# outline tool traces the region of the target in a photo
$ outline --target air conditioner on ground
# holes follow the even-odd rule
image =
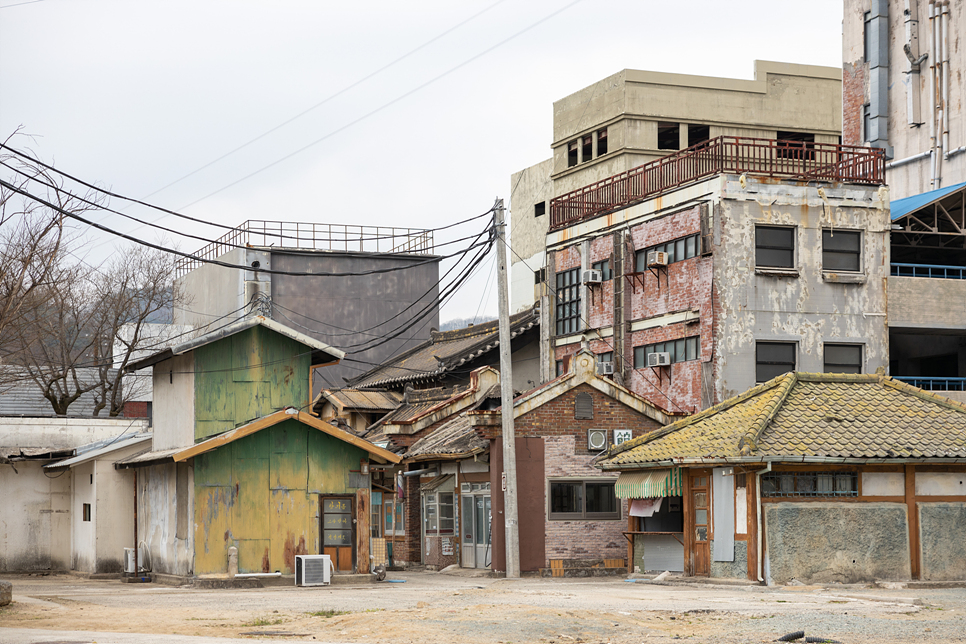
[[[671,364],[670,355],[668,352],[655,352],[647,355],[647,366],[650,367],[668,366]]]
[[[583,271],[582,276],[582,283],[587,284],[598,284],[602,283],[602,275],[601,271],[592,269]]]
[[[295,586],[318,586],[330,584],[331,578],[331,567],[332,567],[330,555],[296,555],[295,560]]]
[[[597,366],[597,371],[598,375],[614,375],[614,362],[599,362]]]
[[[607,448],[607,430],[601,429],[588,429],[588,450],[597,451],[601,451]]]
[[[667,266],[668,264],[668,253],[657,251],[648,251],[646,259],[648,269],[652,267]]]

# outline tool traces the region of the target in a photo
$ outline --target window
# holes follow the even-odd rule
[[[861,138],[862,142],[869,142],[871,139],[871,107],[869,103],[865,103],[862,108],[862,127]]]
[[[534,272],[534,284],[539,285],[546,281],[546,268],[541,268]]]
[[[613,351],[609,351],[603,353],[597,354],[597,364],[604,363],[613,363]]]
[[[762,497],[858,497],[857,482],[857,472],[771,472],[761,476]]]
[[[794,269],[795,239],[795,228],[784,227],[756,226],[755,234],[756,248],[756,267]]]
[[[700,359],[700,341],[698,336],[694,336],[675,340],[635,347],[634,352],[634,368],[643,368],[647,367],[647,354],[669,352],[671,363],[676,363]]]
[[[579,268],[573,268],[556,274],[556,289],[557,301],[555,314],[556,324],[556,335],[566,335],[580,331],[580,311]]]
[[[373,538],[381,538],[383,535],[382,512],[382,493],[374,491],[371,494],[370,536]]]
[[[88,503],[84,503],[82,507],[82,520],[85,522],[90,522],[92,519],[91,514],[92,516],[92,506]]]
[[[658,149],[663,150],[676,150],[680,149],[680,126],[678,123],[658,122]]]
[[[847,231],[823,230],[823,271],[840,271],[859,272],[861,268],[860,261],[861,239],[861,233],[857,231]]]
[[[864,22],[863,39],[864,37],[863,46],[863,59],[869,63],[872,50],[871,42],[872,30],[870,23],[872,19],[871,15],[871,11],[866,11],[863,16]]]
[[[592,269],[596,270],[601,272],[603,282],[604,281],[608,281],[612,279],[613,275],[612,276],[611,263],[609,259],[598,262],[592,264]]]
[[[796,362],[796,345],[792,343],[758,342],[756,346],[756,382],[762,383],[782,374],[795,370]]]
[[[646,259],[649,252],[654,251],[668,253],[668,264],[696,257],[700,254],[700,235],[696,234],[665,243],[645,248],[635,253],[635,267],[636,272],[643,272],[647,270]]]
[[[429,492],[424,495],[424,516],[425,534],[430,535],[443,535],[455,533],[454,492]]]
[[[577,165],[579,161],[578,150],[578,141],[573,141],[568,144],[568,148],[567,167],[573,167]]]
[[[692,124],[687,126],[688,142],[688,147],[710,140],[710,127],[707,125],[698,125]]]
[[[616,499],[614,479],[590,479],[586,480],[549,480],[549,520],[620,520],[620,507]]]
[[[564,374],[564,360],[555,360],[555,372],[556,378]]]
[[[582,154],[581,161],[584,162],[591,160],[593,157],[593,138],[591,135],[587,135],[582,138],[582,147],[581,152]]]
[[[542,201],[535,204],[534,207],[534,216],[537,217],[544,216],[546,213],[546,201]]]
[[[607,128],[597,131],[597,157],[604,155],[608,152]]]
[[[848,373],[857,374],[862,373],[862,345],[836,344],[824,344],[824,372],[829,373]]]
[[[394,534],[399,535],[404,535],[405,531],[404,520],[403,516],[404,512],[404,503],[400,500],[392,500],[387,496],[383,505],[384,517],[384,532],[386,536]]]

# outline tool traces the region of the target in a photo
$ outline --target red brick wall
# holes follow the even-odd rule
[[[614,302],[613,298],[615,278],[598,285],[588,286],[585,291],[588,302],[588,314],[587,327],[593,329],[611,326],[614,321]],[[588,268],[592,267],[594,263],[610,259],[610,265],[613,272],[614,260],[613,236],[607,235],[591,240],[589,253]]]
[[[145,401],[129,401],[124,403],[123,410],[123,417],[130,418],[146,418],[149,416],[148,411],[148,407],[149,403]]]
[[[846,63],[843,69],[843,101],[842,140],[843,144],[856,145],[862,145],[864,142],[861,135],[863,107],[867,100],[867,65],[861,62],[854,65]]]
[[[418,476],[404,477],[405,495],[404,503],[405,523],[405,541],[394,541],[393,561],[398,564],[402,563],[417,564],[421,563],[421,519],[420,496],[420,484]]]

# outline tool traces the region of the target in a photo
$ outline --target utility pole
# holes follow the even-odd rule
[[[501,403],[504,491],[505,561],[507,578],[520,578],[520,572],[517,479],[516,470],[511,353],[511,344],[507,276],[506,229],[504,221],[504,207],[502,199],[497,198],[494,207],[496,228],[498,273],[500,362],[501,384]]]

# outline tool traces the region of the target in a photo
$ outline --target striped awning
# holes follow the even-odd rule
[[[682,475],[680,468],[621,472],[615,484],[617,498],[649,498],[679,496],[683,495]]]

